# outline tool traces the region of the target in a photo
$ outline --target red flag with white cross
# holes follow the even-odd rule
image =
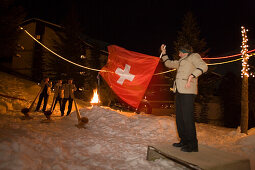
[[[124,101],[128,104],[138,109],[139,104],[142,99],[152,77],[160,59],[160,58],[139,53],[127,50],[123,48],[119,47],[115,45],[109,45],[108,48],[109,55],[107,64],[101,69],[100,74],[116,94]]]

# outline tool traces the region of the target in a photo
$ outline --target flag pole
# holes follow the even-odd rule
[[[163,54],[163,50],[160,55],[160,59],[161,58]],[[162,48],[166,49],[166,45]]]

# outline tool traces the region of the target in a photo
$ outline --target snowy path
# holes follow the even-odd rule
[[[150,162],[146,161],[147,145],[161,140],[165,140],[167,134],[170,140],[173,136],[169,134],[169,123],[171,122],[169,118],[156,118],[152,119],[151,116],[141,115],[126,116],[119,113],[111,110],[99,107],[95,107],[90,110],[86,109],[81,109],[81,114],[88,117],[90,121],[85,129],[79,129],[74,126],[77,122],[75,114],[72,114],[71,117],[65,117],[50,123],[40,123],[43,117],[40,113],[31,120],[20,120],[18,118],[10,118],[6,121],[2,123],[0,131],[1,132],[0,149],[1,158],[0,159],[0,168],[21,169],[149,169],[167,169],[171,167],[174,169],[184,169],[176,166],[174,163],[163,160],[159,160],[155,162]]]
[[[45,118],[42,113],[31,113],[35,118],[31,120],[21,120],[21,108],[29,106],[29,102],[18,100],[13,100],[0,97],[0,108],[5,108],[0,110],[0,169],[87,169],[153,169],[157,170],[172,169],[186,169],[172,162],[160,159],[153,162],[146,161],[147,146],[160,142],[177,142],[177,137],[175,123],[175,118],[167,116],[157,116],[122,112],[102,107],[87,108],[83,105],[79,104],[81,115],[89,118],[89,122],[86,126],[86,129],[78,129],[75,125],[77,121],[74,111],[69,117],[61,117],[58,106],[53,116],[54,121],[50,123],[40,123]],[[239,129],[233,129],[213,126],[205,124],[196,124],[199,143],[250,158],[252,170],[255,170],[255,128],[249,130],[249,135],[241,134]],[[4,73],[0,73],[0,93],[12,96],[20,97],[32,101],[34,96],[38,90],[38,86],[34,83],[20,79],[14,77]]]

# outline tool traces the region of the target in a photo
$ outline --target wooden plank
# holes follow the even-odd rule
[[[185,166],[191,169],[195,169],[216,170],[250,170],[250,160],[247,158],[242,157],[238,155],[218,150],[218,149],[213,148],[203,145],[199,145],[199,152],[193,152],[189,153],[180,151],[180,148],[173,147],[172,144],[168,143],[160,143],[153,146],[148,146],[147,156],[147,160],[153,160],[161,158],[168,159],[169,159]]]

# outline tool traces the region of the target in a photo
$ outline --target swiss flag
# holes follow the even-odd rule
[[[139,53],[127,50],[123,48],[119,47],[115,45],[109,45],[108,48],[109,55],[107,64],[101,69],[100,74],[116,94],[124,101],[128,104],[138,109],[139,104],[142,99],[151,79],[160,59],[160,58]]]

